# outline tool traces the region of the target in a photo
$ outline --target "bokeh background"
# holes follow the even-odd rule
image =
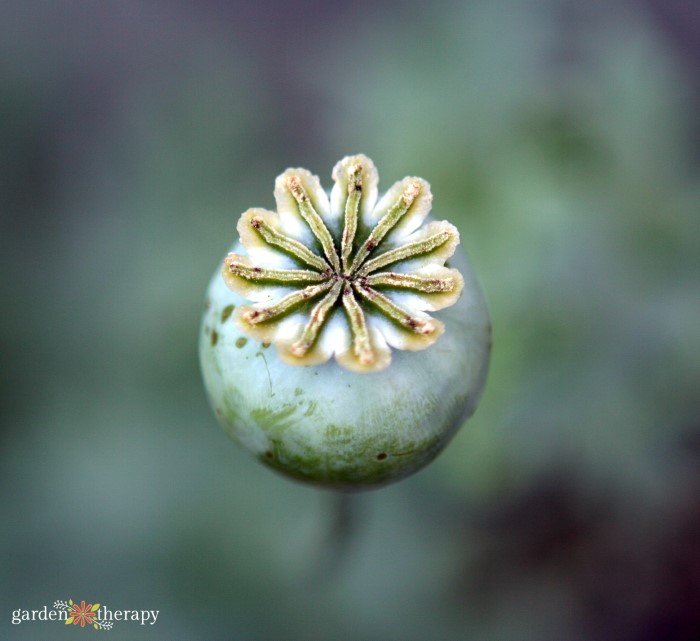
[[[155,627],[120,623],[107,635],[129,640],[284,640],[698,641],[700,630],[700,4],[688,1],[471,0],[466,2],[295,2],[5,0],[0,7],[0,386],[0,639],[73,639],[88,633],[54,623],[10,624],[11,610],[38,608],[59,599],[98,601],[114,609],[160,609]],[[334,161],[356,151],[374,158],[385,187],[408,173],[423,176],[433,185],[435,214],[455,222],[488,298],[494,325],[493,365],[480,408],[440,458],[426,470],[392,487],[347,498],[286,481],[247,457],[219,429],[205,399],[197,364],[197,334],[206,283],[235,236],[236,217],[250,206],[272,207],[273,178],[289,165],[311,168],[328,187]]]

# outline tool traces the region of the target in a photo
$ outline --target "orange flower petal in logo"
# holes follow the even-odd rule
[[[94,625],[94,620],[96,616],[96,612],[99,608],[99,604],[88,604],[87,606],[83,600],[80,605],[73,604],[71,609],[68,610],[69,617],[66,623],[68,624],[72,622],[74,626],[80,624],[84,629],[86,622],[90,625]]]

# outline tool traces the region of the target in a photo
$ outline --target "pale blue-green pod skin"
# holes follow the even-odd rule
[[[231,319],[231,307],[249,303],[227,288],[217,268],[208,288],[200,334],[200,360],[207,394],[223,429],[237,442],[265,464],[297,480],[343,490],[370,489],[404,478],[432,461],[475,410],[485,382],[491,346],[491,327],[485,300],[467,261],[459,251],[449,262],[461,272],[466,283],[462,295],[454,305],[434,314],[446,324],[446,331],[435,344],[420,352],[393,350],[391,364],[383,371],[362,374],[348,371],[332,360],[319,366],[295,367],[280,361],[273,346],[266,346],[244,335]],[[231,250],[241,252],[239,244]]]

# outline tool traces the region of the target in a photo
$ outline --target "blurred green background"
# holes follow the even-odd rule
[[[10,624],[11,610],[50,606],[56,599],[98,601],[114,609],[160,609],[156,626],[120,623],[107,635],[124,640],[229,640],[698,641],[700,632],[700,4],[688,1],[582,3],[571,0],[472,0],[468,2],[292,2],[5,0],[0,8],[0,250],[2,258],[0,489],[0,639],[42,641],[98,634],[52,623]],[[493,365],[480,409],[436,463],[403,483],[348,499],[289,482],[251,460],[220,431],[204,397],[196,355],[198,326],[206,283],[235,236],[237,216],[250,206],[272,207],[273,178],[288,166],[308,166],[329,187],[331,167],[344,154],[364,152],[378,164],[383,189],[409,173],[432,183],[435,215],[455,221],[489,301],[494,325]]]

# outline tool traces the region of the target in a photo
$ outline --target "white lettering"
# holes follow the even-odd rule
[[[105,606],[101,606],[95,614],[98,621],[138,621],[141,625],[145,625],[147,621],[151,625],[155,624],[160,614],[160,610],[111,610]],[[14,625],[18,625],[23,622],[28,621],[57,621],[66,621],[71,613],[68,609],[60,609],[55,605],[52,610],[46,605],[39,609],[30,610],[18,609],[12,611],[11,622]]]

